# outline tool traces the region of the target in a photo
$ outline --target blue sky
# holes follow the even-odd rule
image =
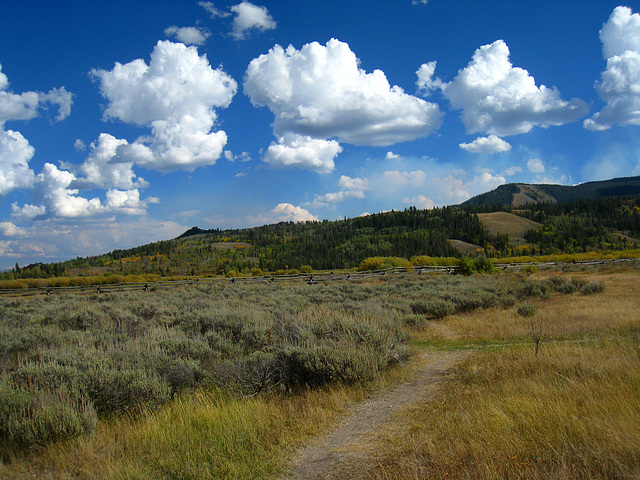
[[[394,1],[129,1],[93,2],[24,0],[4,3],[0,9],[0,269],[91,255],[174,237],[194,225],[204,228],[236,228],[277,222],[334,219],[415,206],[423,208],[453,204],[510,182],[572,184],[640,173],[640,2],[398,0]]]

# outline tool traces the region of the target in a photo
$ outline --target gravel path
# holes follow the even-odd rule
[[[395,415],[403,408],[427,399],[435,393],[437,387],[445,378],[451,367],[464,358],[467,352],[426,352],[420,355],[415,371],[408,381],[392,389],[356,405],[345,415],[337,427],[330,433],[315,440],[297,454],[290,474],[282,480],[349,479],[362,478],[374,459],[373,451],[379,432],[389,428],[392,424]]]

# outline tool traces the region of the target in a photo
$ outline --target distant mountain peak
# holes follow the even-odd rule
[[[194,226],[176,238],[178,238],[178,239],[192,236],[207,233],[207,231],[199,228],[200,227]]]
[[[583,198],[588,199],[633,195],[640,196],[640,176],[617,178],[609,180],[589,182],[573,186],[569,186],[553,184],[537,184],[513,183],[502,185],[491,191],[476,196],[462,203],[461,206],[492,206],[501,204],[507,206],[518,207],[529,203],[565,203]]]

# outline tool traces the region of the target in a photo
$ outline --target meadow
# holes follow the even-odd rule
[[[459,478],[551,478],[563,471],[572,479],[587,471],[606,478],[638,471],[637,455],[628,455],[640,443],[628,428],[615,435],[619,426],[639,424],[638,274],[628,265],[606,274],[587,271],[594,267],[576,266],[552,273],[439,276],[407,274],[360,281],[316,284],[210,284],[144,292],[92,293],[0,299],[0,477],[9,478],[275,478],[285,470],[293,452],[309,438],[325,430],[345,406],[405,377],[411,354],[422,349],[473,349],[475,353],[457,367],[438,401],[419,406],[399,423],[407,431],[385,439],[377,465],[367,474],[374,478],[441,478],[445,473]],[[552,411],[546,401],[562,406],[569,398],[584,408],[564,411],[573,422],[561,423],[553,415],[538,419],[540,412]],[[614,391],[617,400],[609,409],[603,407],[605,393]],[[540,352],[534,355],[534,325],[540,327]],[[542,387],[555,391],[565,386],[564,393],[549,394]],[[494,466],[509,459],[501,471]],[[552,452],[562,453],[560,464]]]

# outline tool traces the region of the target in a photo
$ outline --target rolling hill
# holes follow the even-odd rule
[[[464,202],[459,206],[480,207],[486,207],[500,205],[515,207],[520,207],[527,204],[546,203],[565,203],[582,199],[593,199],[633,195],[640,196],[640,176],[619,178],[602,181],[589,182],[573,186],[569,186],[550,184],[527,184],[515,183],[502,185],[491,191],[476,196]]]
[[[631,249],[640,247],[640,176],[597,182],[590,182],[576,186],[509,184],[473,198],[461,205],[423,210],[414,207],[343,220],[299,223],[287,222],[251,228],[230,230],[191,228],[175,239],[161,241],[125,250],[116,250],[100,255],[54,263],[20,266],[0,274],[0,280],[32,279],[64,276],[153,275],[160,277],[183,275],[230,275],[297,270],[328,270],[357,267],[370,257],[456,257],[481,254],[491,257],[500,257]]]

